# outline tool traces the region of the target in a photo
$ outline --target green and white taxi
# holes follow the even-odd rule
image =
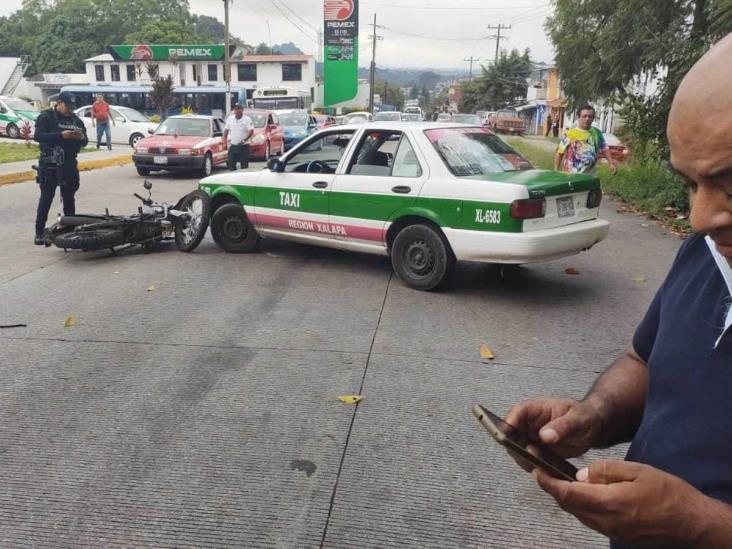
[[[0,96],[0,133],[4,134],[11,138],[19,138],[25,135],[32,139],[35,128],[35,122],[40,113],[33,105],[21,99],[7,96]]]
[[[448,279],[457,260],[520,264],[543,261],[572,255],[588,249],[605,238],[610,224],[597,217],[602,196],[599,180],[592,176],[537,170],[486,127],[432,123],[373,122],[365,124],[339,126],[317,132],[281,158],[270,160],[267,169],[257,172],[236,172],[208,177],[198,186],[211,196],[211,229],[214,240],[227,252],[251,252],[263,236],[361,252],[389,255],[395,272],[408,285],[421,290],[435,289]]]

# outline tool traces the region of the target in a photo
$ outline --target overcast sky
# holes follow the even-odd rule
[[[360,66],[368,66],[371,60],[371,43],[368,37],[375,12],[377,16],[377,24],[384,26],[376,31],[384,39],[377,42],[377,64],[388,67],[433,68],[468,68],[468,63],[462,60],[473,56],[483,62],[493,59],[496,41],[487,37],[496,33],[487,29],[487,25],[507,24],[512,26],[511,30],[501,32],[509,38],[501,41],[501,48],[531,49],[533,59],[540,61],[551,61],[553,56],[551,46],[543,30],[543,22],[551,10],[550,2],[545,0],[360,0],[360,23],[361,31],[359,61]],[[233,0],[230,15],[231,32],[249,43],[269,42],[268,20],[272,43],[293,42],[305,52],[317,55],[317,31],[322,29],[323,0]],[[223,21],[223,0],[189,0],[192,13],[214,16]],[[0,0],[0,15],[8,15],[20,7],[22,0]]]

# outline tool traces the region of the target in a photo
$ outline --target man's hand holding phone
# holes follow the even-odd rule
[[[84,135],[82,131],[80,130],[63,130],[61,136],[62,134],[62,138],[67,139],[74,139],[79,140],[83,139]]]
[[[512,407],[506,418],[507,422],[526,433],[530,440],[543,443],[563,458],[581,456],[591,448],[601,445],[603,428],[606,421],[598,408],[589,403],[566,399],[536,399],[522,402]],[[519,462],[525,469],[525,463]]]

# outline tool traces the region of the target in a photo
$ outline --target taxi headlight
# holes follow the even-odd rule
[[[265,141],[265,136],[262,134],[257,134],[259,135],[254,136],[252,140],[252,143],[255,144],[259,144]]]
[[[147,154],[148,152],[148,148],[146,147],[137,147],[136,149],[136,153],[141,154]]]
[[[190,156],[191,154],[191,149],[179,149],[177,153],[181,156]]]

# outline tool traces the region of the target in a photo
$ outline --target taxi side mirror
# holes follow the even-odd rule
[[[279,160],[281,159],[276,158],[272,158],[267,162],[267,167],[270,171],[275,172],[281,172],[284,168],[284,163]]]
[[[154,130],[152,128],[148,128],[147,133],[151,135],[155,134],[154,133]]]

